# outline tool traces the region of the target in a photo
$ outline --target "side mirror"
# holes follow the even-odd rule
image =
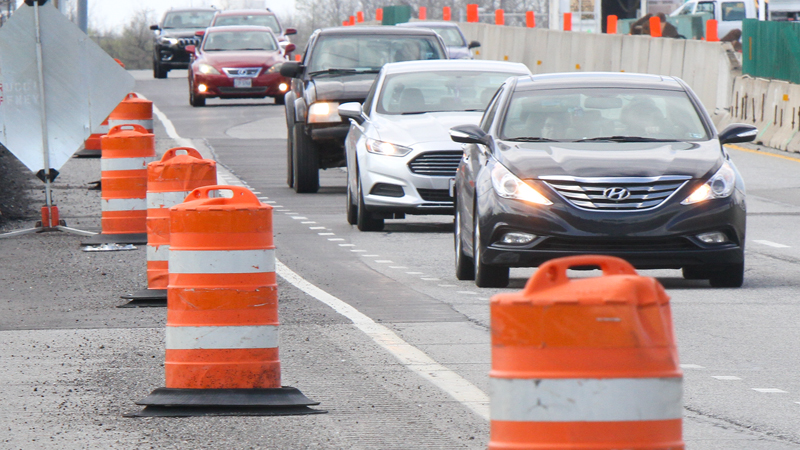
[[[363,112],[361,103],[356,102],[350,102],[339,105],[338,110],[339,115],[342,117],[355,120],[357,123],[362,124],[365,120],[362,114]]]
[[[284,50],[285,54],[288,54],[292,52],[296,49],[296,45],[292,43],[289,43],[285,48]]]
[[[468,144],[479,144],[488,145],[488,136],[479,126],[470,124],[471,125],[462,125],[454,127],[450,129],[450,137],[454,142]]]
[[[154,25],[149,26],[150,31],[151,30],[156,31],[160,29],[159,25],[156,24]]]
[[[480,42],[476,41],[471,41],[468,45],[468,49],[471,49],[476,48],[481,46]]]
[[[194,45],[187,45],[185,48],[186,51],[191,54],[195,54],[196,50],[196,46]]]
[[[298,62],[287,61],[281,66],[280,71],[281,75],[285,77],[292,78],[298,78],[302,76],[303,71],[304,67]]]
[[[758,129],[754,126],[746,124],[735,123],[728,126],[718,135],[719,140],[721,144],[738,143],[750,142],[754,140],[758,133]]]
[[[289,35],[293,35],[297,34],[297,29],[293,28],[287,28],[285,29],[283,34],[288,36]]]
[[[197,37],[203,37],[205,35],[206,31],[204,30],[200,30],[198,31],[197,31],[193,34]]]

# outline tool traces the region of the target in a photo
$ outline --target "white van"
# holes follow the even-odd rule
[[[690,0],[669,15],[675,16],[704,13],[711,13],[718,23],[718,36],[721,38],[734,29],[742,29],[742,20],[746,18],[757,18],[757,10],[755,1],[751,0]]]

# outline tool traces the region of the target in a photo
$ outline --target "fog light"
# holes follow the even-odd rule
[[[523,244],[527,244],[533,241],[537,236],[532,234],[517,232],[509,232],[504,235],[501,242],[505,244],[514,244],[518,245]]]
[[[696,236],[701,242],[708,244],[721,244],[729,242],[729,240],[726,234],[721,232],[716,231],[714,232],[704,233]]]
[[[207,86],[203,84],[199,84],[198,87],[198,91],[201,92],[206,92],[207,90]]]
[[[278,87],[281,92],[285,92],[288,88],[288,85],[285,83],[280,83]]]

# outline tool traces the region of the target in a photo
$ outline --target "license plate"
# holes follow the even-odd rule
[[[234,79],[234,87],[237,88],[251,88],[252,86],[252,79],[246,78],[238,78]]]

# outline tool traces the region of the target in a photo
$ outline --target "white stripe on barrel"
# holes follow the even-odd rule
[[[175,274],[223,274],[266,273],[275,271],[275,260],[274,249],[215,251],[199,251],[179,250],[171,249],[169,257],[169,272]]]
[[[146,251],[146,255],[147,261],[169,261],[169,245],[154,245],[148,244]]]
[[[126,199],[102,199],[102,211],[123,211],[146,210],[146,200],[143,198],[128,198]]]
[[[151,119],[140,120],[130,119],[115,119],[113,120],[109,119],[109,127],[113,128],[114,126],[127,125],[140,125],[147,130],[153,130],[153,120]]]
[[[178,204],[182,203],[191,191],[173,191],[171,192],[148,192],[146,196],[147,200],[147,209],[156,209],[169,208]]]
[[[244,326],[218,326],[198,327],[174,326],[166,325],[166,349],[171,350],[220,349],[255,349],[278,348],[278,325]]]
[[[490,378],[491,397],[490,419],[500,421],[539,422],[596,422],[619,421],[668,420],[682,419],[682,378],[626,378],[604,379],[512,379]]]
[[[134,170],[146,170],[149,163],[156,159],[153,157],[139,157],[135,158],[105,158],[101,159],[101,171],[111,171]]]

